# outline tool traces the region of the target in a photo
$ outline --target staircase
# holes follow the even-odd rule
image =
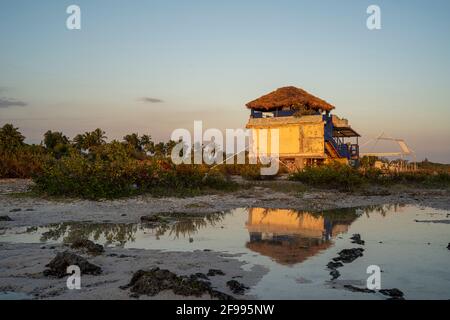
[[[338,158],[340,158],[338,151],[336,149],[333,144],[329,141],[325,141],[325,151],[328,156],[333,159]]]

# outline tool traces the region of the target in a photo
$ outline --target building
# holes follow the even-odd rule
[[[340,234],[347,233],[350,225],[357,217],[353,208],[351,209],[331,215],[283,209],[250,208],[246,225],[249,235],[249,240],[246,245],[247,248],[253,251],[266,256],[281,264],[290,265],[300,263],[315,255],[329,248],[332,244],[331,240]]]
[[[260,141],[260,129],[267,129],[268,135],[272,137],[271,130],[278,129],[279,137],[279,161],[291,171],[301,169],[306,165],[321,164],[331,159],[354,165],[358,164],[359,156],[358,133],[352,129],[347,120],[330,114],[334,106],[321,99],[316,97],[301,89],[291,86],[281,88],[246,104],[251,111],[250,118],[246,127],[253,130],[252,148],[256,156],[270,153],[270,143]]]

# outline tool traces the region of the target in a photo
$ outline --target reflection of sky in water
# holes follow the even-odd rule
[[[227,214],[205,218],[188,219],[171,223],[165,227],[151,228],[133,224],[63,224],[27,230],[23,228],[8,230],[0,237],[0,241],[21,242],[42,242],[55,243],[85,236],[100,243],[111,245],[122,245],[126,248],[156,249],[170,251],[187,251],[207,249],[240,255],[236,259],[246,262],[245,269],[249,269],[256,264],[264,265],[268,271],[250,293],[262,298],[305,299],[312,298],[367,299],[382,298],[377,295],[351,292],[333,288],[328,284],[329,276],[325,266],[340,250],[358,246],[350,242],[349,237],[354,233],[359,233],[366,242],[364,256],[339,269],[341,275],[336,284],[350,283],[359,286],[365,286],[366,267],[374,263],[382,268],[382,287],[387,288],[397,287],[405,292],[406,298],[450,298],[450,256],[446,247],[449,240],[449,225],[436,223],[418,223],[413,220],[441,220],[446,218],[447,212],[410,206],[401,207],[383,206],[355,210],[351,209],[331,211],[322,214],[279,209],[236,209]]]

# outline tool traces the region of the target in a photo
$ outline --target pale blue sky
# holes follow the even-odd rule
[[[72,138],[76,133],[101,127],[113,138],[120,138],[128,132],[150,133],[156,140],[168,138],[174,128],[191,128],[194,120],[203,120],[205,127],[236,128],[245,126],[248,116],[245,103],[279,87],[289,85],[298,86],[336,105],[335,114],[348,118],[354,128],[362,134],[364,141],[384,131],[393,136],[405,138],[421,159],[427,157],[432,160],[450,163],[450,60],[450,0],[419,0],[265,1],[167,1],[119,0],[44,1],[2,0],[0,14],[0,125],[10,121],[20,128],[30,142],[39,142],[47,129],[63,131]],[[65,28],[66,7],[77,3],[82,9],[82,31],[70,31]],[[369,31],[366,27],[366,7],[371,4],[380,5],[382,12],[382,31]],[[143,102],[144,97],[163,100],[159,103]]]

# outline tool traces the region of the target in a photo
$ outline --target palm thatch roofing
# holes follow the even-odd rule
[[[309,93],[302,89],[291,86],[287,87],[283,87],[261,97],[246,104],[247,108],[262,111],[270,111],[270,110],[287,108],[294,109],[308,109],[315,110],[330,111],[336,107],[323,100]]]

